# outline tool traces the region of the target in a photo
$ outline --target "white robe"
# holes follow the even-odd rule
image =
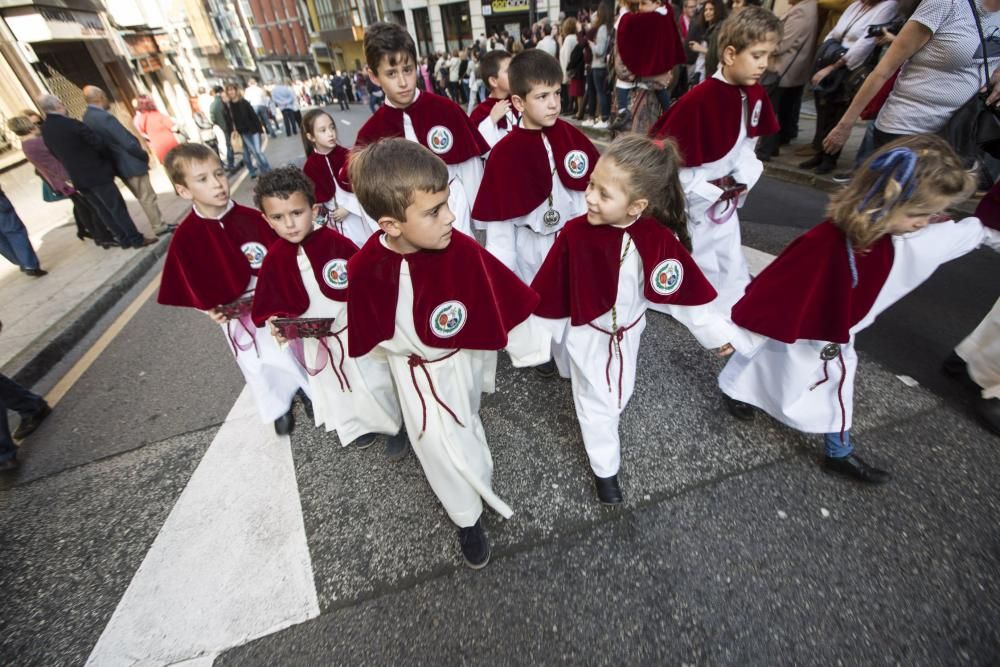
[[[502,128],[495,124],[490,116],[488,116],[480,122],[477,129],[486,142],[488,143],[491,149],[502,139],[510,133],[512,128],[517,124],[517,120],[512,112],[509,108],[505,115],[508,124],[506,128]]]
[[[741,298],[750,279],[749,269],[743,253],[738,211],[721,225],[709,220],[708,213],[724,191],[708,182],[730,175],[748,187],[735,203],[742,208],[749,191],[753,188],[763,172],[763,165],[754,152],[757,139],[748,137],[746,127],[747,103],[744,95],[741,126],[736,142],[727,154],[717,161],[690,168],[681,169],[679,175],[686,201],[689,220],[688,227],[692,242],[692,257],[719,295],[714,304],[723,314],[730,314],[733,305]],[[659,306],[652,307],[663,312]]]
[[[297,257],[298,267],[309,301],[309,308],[300,316],[306,318],[335,318],[333,332],[340,332],[336,337],[328,336],[325,340],[330,355],[323,349],[318,339],[306,338],[302,340],[305,360],[311,368],[319,367],[318,359],[322,359],[327,363],[317,375],[308,375],[316,426],[325,426],[327,431],[336,430],[342,445],[347,445],[360,436],[368,433],[397,434],[401,427],[401,413],[387,363],[367,355],[356,358],[347,356],[347,304],[327,298],[321,291],[308,257],[300,246]],[[343,380],[337,378],[342,363]],[[331,363],[336,364],[336,373]]]
[[[474,525],[483,511],[483,500],[507,519],[512,515],[512,509],[492,491],[491,484],[493,464],[484,429],[478,414],[482,391],[494,391],[497,351],[462,350],[443,360],[453,350],[430,347],[420,340],[413,323],[413,288],[406,259],[401,264],[395,322],[397,327],[392,338],[379,344],[372,353],[385,355],[396,385],[410,442],[432,489],[453,522],[462,528]],[[516,366],[534,366],[549,359],[549,334],[533,316],[509,332],[507,350]],[[409,365],[410,355],[416,355],[428,363],[414,367]],[[462,425],[457,423],[444,407],[451,409]]]
[[[802,340],[789,344],[747,332],[756,342],[753,350],[735,352],[720,375],[719,386],[726,395],[759,408],[790,427],[806,433],[837,433],[852,426],[854,382],[857,365],[857,357],[854,347],[855,335],[872,324],[878,315],[919,286],[942,264],[962,256],[985,244],[1000,251],[1000,233],[983,226],[977,218],[968,218],[956,223],[949,222],[934,224],[911,234],[893,236],[894,259],[889,274],[870,311],[851,329],[849,342],[841,346],[843,368],[839,358],[826,362],[826,379],[824,383],[824,361],[819,358],[826,341]]]
[[[326,203],[326,207],[330,212],[327,222],[328,226],[348,238],[361,248],[372,234],[379,230],[378,223],[365,213],[355,195],[341,188],[334,178],[335,195]],[[333,222],[332,211],[339,207],[341,207],[348,211],[348,215],[339,223]]]
[[[1000,399],[1000,298],[989,313],[971,334],[962,341],[956,349],[956,353],[967,362],[969,375],[982,389],[982,397],[986,399]]]
[[[288,350],[281,349],[270,333],[268,326],[256,327],[250,324],[256,345],[235,353],[236,361],[254,398],[263,423],[270,423],[282,416],[288,411],[297,390],[301,388],[311,399],[312,393],[307,375]],[[239,342],[249,343],[249,336],[237,319],[220,325],[227,338],[227,344],[232,351],[231,336]],[[256,284],[256,276],[251,276],[246,291],[253,291]]]
[[[592,471],[600,478],[615,475],[619,472],[621,447],[619,431],[620,416],[631,397],[634,389],[640,340],[646,324],[645,311],[653,305],[644,297],[644,271],[640,255],[626,232],[622,240],[622,254],[628,249],[620,266],[618,288],[614,309],[618,329],[633,326],[623,333],[619,346],[613,345],[607,332],[612,331],[613,319],[611,310],[586,325],[570,326],[568,320],[545,320],[557,335],[565,331],[565,344],[571,364],[571,376],[575,408]],[[713,349],[735,340],[737,330],[709,304],[700,306],[660,306],[663,310],[685,325],[704,347]]]

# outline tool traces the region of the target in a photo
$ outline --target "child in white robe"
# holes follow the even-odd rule
[[[347,301],[348,289],[347,261],[359,250],[352,241],[330,227],[315,227],[313,223],[318,207],[310,180],[296,166],[286,166],[262,175],[254,187],[255,202],[280,240],[272,244],[259,274],[252,312],[254,323],[260,325],[269,322],[277,341],[290,347],[299,363],[309,375],[315,423],[329,431],[336,430],[342,444],[363,449],[373,444],[378,434],[386,434],[386,452],[390,460],[397,461],[405,455],[408,445],[401,427],[400,410],[387,364],[367,356],[356,358],[347,356]]]
[[[717,295],[684,247],[688,241],[682,194],[677,176],[679,157],[670,141],[663,147],[640,135],[631,134],[618,138],[597,162],[587,192],[588,213],[567,223],[532,285],[542,298],[536,314],[552,323],[557,336],[565,332],[565,345],[570,359],[574,402],[600,502],[618,505],[623,499],[618,479],[621,455],[619,419],[634,390],[640,339],[645,326],[645,311],[655,302],[689,329],[702,345],[728,355],[735,328],[709,305]]]
[[[519,120],[520,114],[510,101],[510,86],[508,76],[508,69],[512,55],[503,48],[487,52],[479,61],[479,73],[481,78],[487,85],[490,91],[488,98],[476,106],[468,116],[488,145],[492,148],[515,127]]]
[[[402,139],[383,139],[352,156],[349,169],[354,190],[365,210],[375,216],[382,229],[348,263],[351,280],[348,310],[352,326],[349,332],[349,353],[354,357],[370,353],[386,357],[396,386],[411,444],[431,487],[458,530],[459,541],[466,563],[475,570],[487,564],[491,550],[480,520],[484,502],[506,518],[513,510],[491,490],[492,460],[478,412],[482,391],[493,391],[497,350],[506,348],[515,366],[532,366],[547,360],[550,353],[550,335],[531,314],[539,297],[470,237],[453,231],[455,216],[448,208],[448,174],[445,164],[426,148]]]
[[[929,278],[938,267],[985,244],[1000,250],[1000,234],[973,216],[955,223],[940,213],[970,194],[975,185],[952,150],[942,139],[926,134],[893,141],[869,158],[845,189],[834,195],[828,208],[830,218],[797,239],[750,284],[745,295],[733,309],[732,320],[754,338],[753,350],[734,353],[718,379],[731,413],[741,419],[753,419],[753,405],[798,431],[825,434],[824,470],[866,483],[887,482],[890,473],[870,465],[855,454],[850,435],[857,357],[854,347],[855,335],[872,324],[878,315]]]

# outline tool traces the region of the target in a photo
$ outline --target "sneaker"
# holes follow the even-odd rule
[[[594,127],[596,122],[595,119],[586,119],[588,120],[585,120],[580,124],[584,127]]]
[[[458,529],[458,540],[467,566],[475,570],[481,569],[488,564],[491,553],[491,548],[487,537],[481,525],[481,521],[477,520],[473,526]]]
[[[43,402],[42,407],[34,413],[22,416],[19,426],[12,435],[13,439],[21,440],[25,438],[35,431],[44,420],[48,417],[51,412],[51,408],[47,403]]]
[[[845,183],[850,181],[853,176],[853,172],[839,172],[832,175],[832,180],[837,183]]]
[[[377,434],[373,433],[368,433],[356,438],[350,445],[356,449],[362,450],[366,449],[374,444],[377,438]]]
[[[22,272],[31,277],[43,277],[49,273],[39,267],[34,269],[22,269]]]
[[[609,125],[608,121],[602,120],[594,123],[592,127],[595,129],[608,129]]]
[[[386,439],[385,452],[390,461],[395,462],[403,459],[409,450],[410,445],[407,433],[404,426],[397,434]]]

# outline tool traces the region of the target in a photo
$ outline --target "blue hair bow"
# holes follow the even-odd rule
[[[911,149],[906,147],[897,147],[887,151],[872,161],[869,166],[873,170],[881,173],[866,195],[859,207],[861,212],[875,196],[883,191],[890,178],[896,181],[901,185],[901,192],[891,201],[883,202],[883,210],[872,214],[872,222],[882,217],[883,211],[901,200],[908,199],[912,194],[916,186],[915,174],[918,160],[916,153]]]

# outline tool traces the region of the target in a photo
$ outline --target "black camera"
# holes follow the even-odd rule
[[[877,38],[882,36],[884,32],[890,32],[897,35],[903,26],[904,21],[898,19],[890,22],[870,25],[867,29],[867,38]]]

